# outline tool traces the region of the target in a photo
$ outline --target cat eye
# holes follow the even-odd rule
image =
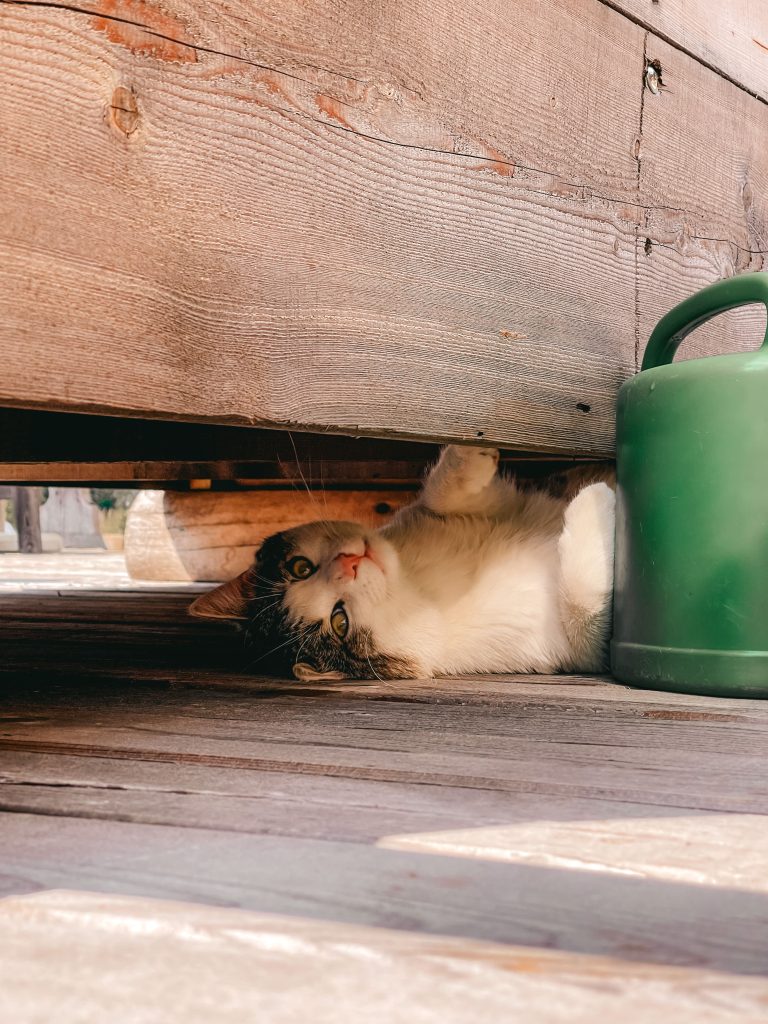
[[[338,602],[334,608],[331,615],[330,620],[331,627],[335,635],[342,640],[347,636],[349,629],[349,619],[342,602]]]
[[[286,565],[287,572],[296,580],[302,580],[308,578],[315,572],[317,567],[308,559],[302,556],[298,556],[289,560]]]

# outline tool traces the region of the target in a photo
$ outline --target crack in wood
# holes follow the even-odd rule
[[[640,285],[639,244],[642,227],[647,235],[648,217],[649,210],[646,206],[644,224],[637,224],[636,228],[634,254],[634,330],[635,340],[634,353],[635,371],[639,371],[640,365],[641,327],[640,322]],[[646,88],[645,73],[648,63],[647,49],[649,34],[646,30],[643,39],[642,72],[640,87],[640,104],[636,159],[637,165],[636,185],[638,202],[642,194],[642,154],[645,96]],[[650,249],[645,248],[646,256]]]
[[[173,825],[152,818],[138,812],[132,813],[127,812],[78,809],[71,809],[63,813],[57,809],[42,807],[22,802],[7,802],[0,800],[0,813],[30,815],[63,819],[110,821],[146,825],[239,834],[260,835],[291,835],[264,828],[242,826],[240,828],[218,822],[209,824],[198,820],[192,823],[174,820]]]
[[[734,808],[719,805],[717,798],[707,798],[702,794],[702,801],[692,801],[690,797],[671,793],[649,793],[628,788],[617,794],[603,787],[519,779],[489,778],[481,776],[402,769],[278,760],[266,758],[186,753],[171,751],[151,751],[114,747],[96,747],[90,744],[62,743],[46,741],[1,740],[0,750],[153,763],[166,763],[272,773],[318,776],[389,783],[404,783],[414,786],[447,787],[489,792],[599,800],[612,803],[627,803],[682,808],[692,810],[728,811]]]
[[[115,791],[132,793],[195,796],[213,796],[227,798],[261,800],[266,799],[257,795],[225,793],[219,790],[201,790],[179,789],[151,786],[145,786],[91,782],[71,782],[61,781],[20,779],[4,774],[0,779],[0,786],[14,786],[44,789],[57,789],[100,792],[105,791]]]
[[[695,240],[702,240],[731,245],[736,249],[748,255],[768,255],[768,250],[752,249],[747,248],[732,240],[724,238],[718,238],[709,236],[695,235],[690,236]]]
[[[131,26],[163,41],[193,49],[198,52],[237,61],[260,70],[314,87],[316,83],[281,69],[275,68],[229,52],[215,49],[159,32],[143,23],[111,14],[107,14],[52,0],[0,0],[0,4],[6,4],[19,7],[36,7],[63,11]],[[489,165],[495,165],[556,177],[555,173],[547,169],[500,157],[402,142],[358,130],[348,125],[336,124],[301,111],[279,106],[272,106],[275,112],[302,119],[325,128],[348,134],[363,140],[427,154],[450,157],[463,162],[478,162]],[[580,194],[565,196],[551,190],[531,188],[516,180],[514,186],[527,194],[542,195],[559,201],[581,204],[598,201],[614,206],[634,208],[644,211],[686,213],[685,209],[679,207],[648,205],[620,197],[612,197],[597,192],[588,184],[561,180],[557,182],[564,187],[580,190]],[[313,68],[349,81],[365,84],[365,80],[317,65],[306,64],[302,66]]]
[[[597,0],[598,3],[620,15],[628,21],[644,29],[649,33],[678,51],[686,55],[724,80],[763,104],[768,105],[768,99],[751,89],[742,82],[703,58],[695,52],[661,30],[650,22],[625,10],[620,3],[609,0]],[[756,44],[761,45],[758,40],[752,39]]]
[[[315,83],[286,71],[273,68],[242,56],[208,47],[163,33],[141,22],[116,15],[79,7],[73,4],[58,3],[53,0],[0,0],[0,3],[23,7],[36,7],[57,10],[63,10],[68,12],[136,28],[155,38],[183,47],[187,47],[198,52],[234,60],[262,70],[310,85]],[[304,63],[304,65],[347,80],[363,84],[364,80],[319,66]]]

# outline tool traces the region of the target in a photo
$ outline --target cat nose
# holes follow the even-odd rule
[[[364,555],[341,553],[333,561],[337,563],[343,578],[348,579],[356,578],[358,565],[362,560]]]

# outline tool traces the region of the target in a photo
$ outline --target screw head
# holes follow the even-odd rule
[[[659,72],[653,64],[648,64],[645,73],[645,82],[648,89],[655,95],[659,94],[661,85]]]

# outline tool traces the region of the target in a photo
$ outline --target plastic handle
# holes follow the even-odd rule
[[[746,274],[718,282],[698,292],[675,307],[661,319],[652,332],[645,351],[641,369],[644,370],[671,363],[680,344],[689,333],[721,312],[751,303],[762,303],[768,308],[768,273],[760,272]],[[762,346],[768,350],[768,328]]]

